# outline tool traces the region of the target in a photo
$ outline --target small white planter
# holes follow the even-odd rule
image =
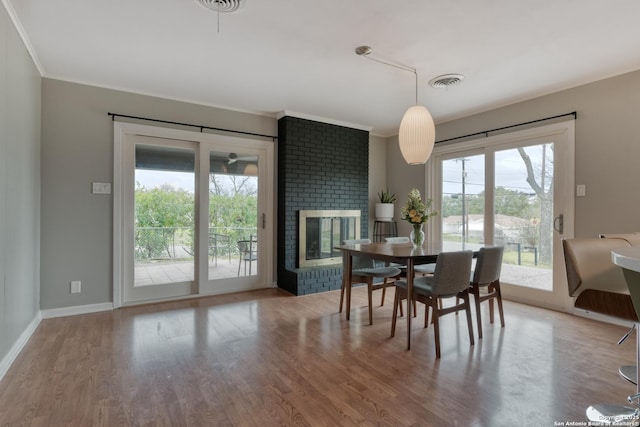
[[[391,203],[376,203],[375,208],[375,219],[378,221],[391,221],[393,220],[395,204]]]

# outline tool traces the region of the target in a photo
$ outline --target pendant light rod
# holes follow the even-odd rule
[[[372,52],[372,48],[369,46],[360,46],[355,49],[355,53],[358,55],[379,63],[396,68],[401,70],[410,72],[415,75],[416,84],[416,92],[415,96],[416,100],[416,106],[418,103],[418,79],[417,70],[412,67],[386,59],[374,56],[369,56]]]
[[[435,136],[435,125],[432,117],[427,108],[418,104],[418,75],[416,69],[405,65],[384,59],[369,56],[372,51],[371,46],[360,46],[355,49],[356,54],[386,65],[406,71],[412,72],[415,77],[415,105],[407,110],[404,115],[400,124],[398,135],[399,148],[404,159],[410,165],[417,165],[426,163],[431,154],[434,146]]]
[[[415,104],[418,105],[418,79],[417,70],[414,69],[415,79]]]

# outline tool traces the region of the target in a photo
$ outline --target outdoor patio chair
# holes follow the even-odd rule
[[[244,275],[247,276],[247,264],[249,264],[249,276],[252,272],[252,263],[257,260],[257,240],[251,238],[248,240],[241,240],[237,242],[237,244],[240,256],[238,270],[238,277],[240,274],[240,269],[242,264],[244,263]]]

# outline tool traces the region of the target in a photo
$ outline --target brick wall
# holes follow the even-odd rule
[[[278,286],[296,295],[301,295],[339,289],[342,276],[341,265],[299,269],[297,264],[298,250],[298,211],[306,209],[357,209],[361,211],[361,236],[366,238],[368,231],[368,132],[289,116],[279,119],[278,127]]]

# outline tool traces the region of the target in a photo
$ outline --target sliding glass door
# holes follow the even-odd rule
[[[246,290],[271,286],[272,260],[268,242],[273,242],[270,202],[275,194],[268,184],[274,182],[265,178],[268,173],[272,173],[273,151],[271,142],[258,141],[135,125],[116,124],[116,169],[119,179],[114,189],[114,277],[119,284],[114,287],[114,300],[122,304]]]
[[[131,231],[124,241],[124,249],[127,254],[125,267],[128,272],[124,289],[124,299],[128,302],[184,296],[194,293],[195,266],[194,247],[196,207],[195,200],[195,184],[197,145],[189,142],[137,136],[127,147],[130,160],[125,175],[127,196],[124,200],[124,220]]]
[[[442,160],[442,189],[441,208],[439,218],[442,225],[442,249],[448,251],[461,250],[470,248],[474,249],[480,246],[484,240],[484,218],[485,208],[484,204],[485,182],[485,154],[476,154],[470,153],[466,155],[460,155]]]
[[[209,292],[227,292],[250,289],[257,280],[264,275],[266,254],[270,253],[267,243],[273,240],[266,237],[266,217],[263,213],[264,181],[261,171],[264,167],[265,158],[260,148],[245,147],[242,151],[236,146],[203,144],[203,168],[207,168],[206,194],[203,194],[203,200],[207,200],[208,211],[203,229],[207,228],[208,249],[208,267],[202,276],[208,279],[202,282],[203,289]]]
[[[568,299],[560,239],[573,236],[573,122],[496,137],[436,148],[432,162],[432,177],[437,186],[432,187],[441,211],[437,226],[433,227],[443,250],[476,249],[484,245],[499,245],[505,248],[501,279],[504,295],[513,299],[555,308],[565,308]]]

